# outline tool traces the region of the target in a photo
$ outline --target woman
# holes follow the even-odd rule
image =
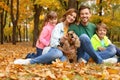
[[[66,12],[63,16],[60,23],[57,24],[52,32],[51,36],[51,40],[50,44],[51,48],[47,53],[37,57],[33,59],[18,59],[14,61],[14,64],[22,64],[27,65],[28,64],[43,63],[41,64],[45,63],[49,63],[53,61],[58,58],[62,61],[66,61],[67,60],[63,53],[65,51],[60,50],[59,46],[60,44],[59,39],[60,41],[60,37],[61,39],[67,32],[70,24],[74,23],[75,22],[77,18],[76,19],[77,15],[77,11],[74,9],[70,9],[66,11]]]

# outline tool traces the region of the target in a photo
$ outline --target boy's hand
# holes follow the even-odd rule
[[[102,47],[98,47],[98,48],[99,51],[103,51],[107,48]]]

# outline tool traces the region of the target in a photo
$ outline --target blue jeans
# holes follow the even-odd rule
[[[32,64],[36,63],[40,63],[44,64],[45,62],[45,64],[50,63],[56,59],[58,58],[62,61],[65,61],[66,59],[67,58],[63,55],[62,51],[57,48],[53,48],[53,46],[48,52],[48,53],[42,55],[30,60],[31,65]]]
[[[81,45],[79,49],[78,47],[78,54],[77,52],[78,58],[77,59],[81,58],[85,58],[88,57],[89,59],[89,56],[92,57],[92,58],[95,62],[99,64],[103,62],[102,59],[98,53],[94,50],[90,41],[90,39],[86,34],[82,34],[79,38],[81,42]]]
[[[113,44],[109,45],[106,49],[107,50],[101,51],[96,52],[101,56],[102,59],[106,59],[111,58],[116,55],[116,49],[114,45]]]
[[[106,50],[102,51],[96,51],[94,50],[90,41],[90,38],[85,34],[84,34],[80,36],[81,45],[79,49],[78,47],[78,59],[81,58],[85,59],[87,62],[91,56],[92,58],[95,62],[99,64],[100,62],[101,64],[103,59],[107,59],[112,57],[115,56],[116,52],[116,49],[114,45],[112,45],[112,44],[107,47]]]
[[[36,47],[36,52],[37,50],[36,54],[34,53],[28,53],[26,57],[24,58],[34,58],[39,56],[42,55],[42,51],[44,50]]]
[[[116,55],[120,57],[120,49],[119,48],[115,46],[117,53],[116,51]]]

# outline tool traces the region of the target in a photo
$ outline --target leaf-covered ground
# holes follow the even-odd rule
[[[45,64],[23,65],[17,65],[13,64],[13,61],[17,58],[24,58],[27,53],[31,52],[35,52],[35,48],[31,47],[31,43],[17,43],[17,45],[12,45],[11,43],[7,43],[3,45],[0,45],[0,80],[120,80],[120,63],[114,64],[96,64],[92,61],[91,60],[88,64],[80,63],[75,63],[69,64],[71,63],[63,62],[63,63],[58,60],[55,60],[57,61],[52,63],[54,64],[48,64],[50,65]]]

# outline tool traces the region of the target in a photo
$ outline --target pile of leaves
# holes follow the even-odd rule
[[[7,44],[0,45],[0,80],[120,80],[120,63],[112,64],[109,63],[105,64],[96,64],[95,62],[91,61],[87,64],[81,63],[76,63],[60,62],[60,60],[58,59],[51,64],[41,64],[23,65],[19,65],[13,64],[14,59],[23,58],[25,57],[27,53],[31,52],[35,52],[35,48],[34,48],[29,44],[31,43],[17,43],[17,45],[13,45],[10,43],[5,43]]]

